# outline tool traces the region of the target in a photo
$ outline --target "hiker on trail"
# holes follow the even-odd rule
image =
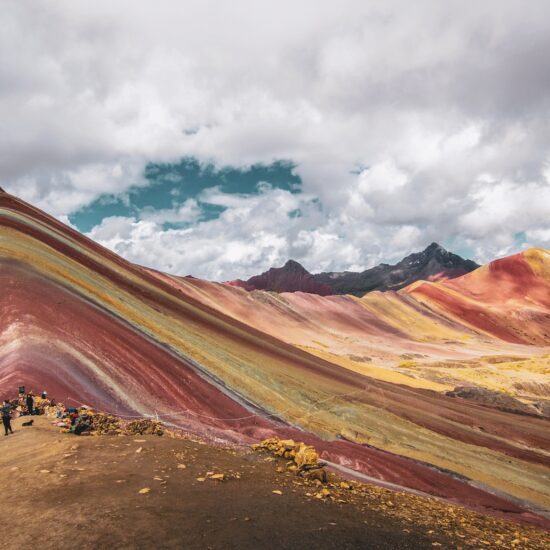
[[[4,400],[1,409],[2,419],[5,430],[5,436],[10,435],[8,434],[13,432],[11,425],[11,417],[12,407],[8,400]]]
[[[33,415],[34,404],[34,400],[32,391],[30,391],[27,395],[26,399],[26,403],[29,415]]]

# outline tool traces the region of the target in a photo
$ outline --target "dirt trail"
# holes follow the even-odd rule
[[[391,517],[363,506],[307,498],[306,494],[311,488],[297,483],[294,475],[276,470],[281,465],[255,453],[216,448],[186,440],[152,436],[122,437],[78,437],[59,433],[45,418],[37,418],[32,428],[22,428],[20,419],[14,422],[15,434],[0,439],[0,485],[3,490],[0,509],[4,523],[0,536],[0,546],[5,549],[33,546],[43,549],[56,548],[224,548],[339,548],[457,548],[463,540]],[[206,477],[207,472],[223,472],[228,479],[222,482],[196,479]],[[140,489],[150,488],[148,494],[139,494]]]

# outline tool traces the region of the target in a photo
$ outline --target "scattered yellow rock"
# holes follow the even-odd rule
[[[300,468],[306,465],[316,465],[319,461],[319,457],[314,447],[306,445],[301,442],[294,458],[296,465]]]
[[[143,488],[138,491],[139,494],[146,494],[150,492],[152,490],[148,487],[144,488]]]
[[[177,469],[186,469],[186,465],[184,464],[178,464],[177,467]]]
[[[200,482],[203,482],[207,479],[204,477],[199,477],[195,479]]]
[[[274,456],[285,459],[287,467],[295,468],[300,476],[293,481],[293,485],[305,485],[310,492],[305,493],[306,497],[318,499],[322,502],[354,503],[403,521],[422,528],[428,536],[434,537],[428,544],[437,549],[446,545],[434,540],[440,536],[453,537],[458,544],[457,548],[524,548],[528,549],[549,548],[547,535],[534,527],[513,525],[506,521],[484,516],[459,506],[451,506],[431,498],[425,498],[353,481],[336,480],[333,474],[325,486],[319,479],[308,479],[310,475],[323,469],[316,451],[303,443],[296,443],[292,440],[280,440],[276,438],[270,438],[252,446],[254,450],[261,451],[268,451]],[[273,489],[272,494],[283,495],[282,491]],[[297,463],[306,464],[305,468],[300,467]],[[293,442],[295,447],[289,449]],[[312,492],[315,483],[317,486]]]
[[[289,471],[301,472],[321,466],[319,463],[319,456],[314,447],[301,442],[296,442],[292,439],[282,440],[276,437],[267,439],[251,446],[255,450],[266,450],[278,457],[282,457],[288,459],[287,466]],[[263,459],[269,461],[274,459],[270,457]]]
[[[224,481],[225,479],[225,475],[222,473],[218,473],[216,474],[211,474],[209,477],[209,479],[221,481]]]
[[[40,473],[45,474],[51,473],[50,472],[50,470],[44,469],[40,470]]]
[[[141,453],[143,451],[143,447],[139,447],[135,452],[137,453]]]

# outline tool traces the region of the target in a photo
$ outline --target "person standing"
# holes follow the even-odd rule
[[[11,417],[12,407],[8,400],[4,400],[1,408],[2,420],[5,431],[5,437],[10,433],[14,434],[11,426]]]
[[[33,395],[31,390],[27,395],[26,402],[27,407],[29,415],[33,415],[34,405],[34,400]]]

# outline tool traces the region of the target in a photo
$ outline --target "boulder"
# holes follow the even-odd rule
[[[294,460],[299,469],[303,469],[306,465],[317,465],[319,462],[319,456],[314,447],[300,443],[299,448],[296,453]]]

